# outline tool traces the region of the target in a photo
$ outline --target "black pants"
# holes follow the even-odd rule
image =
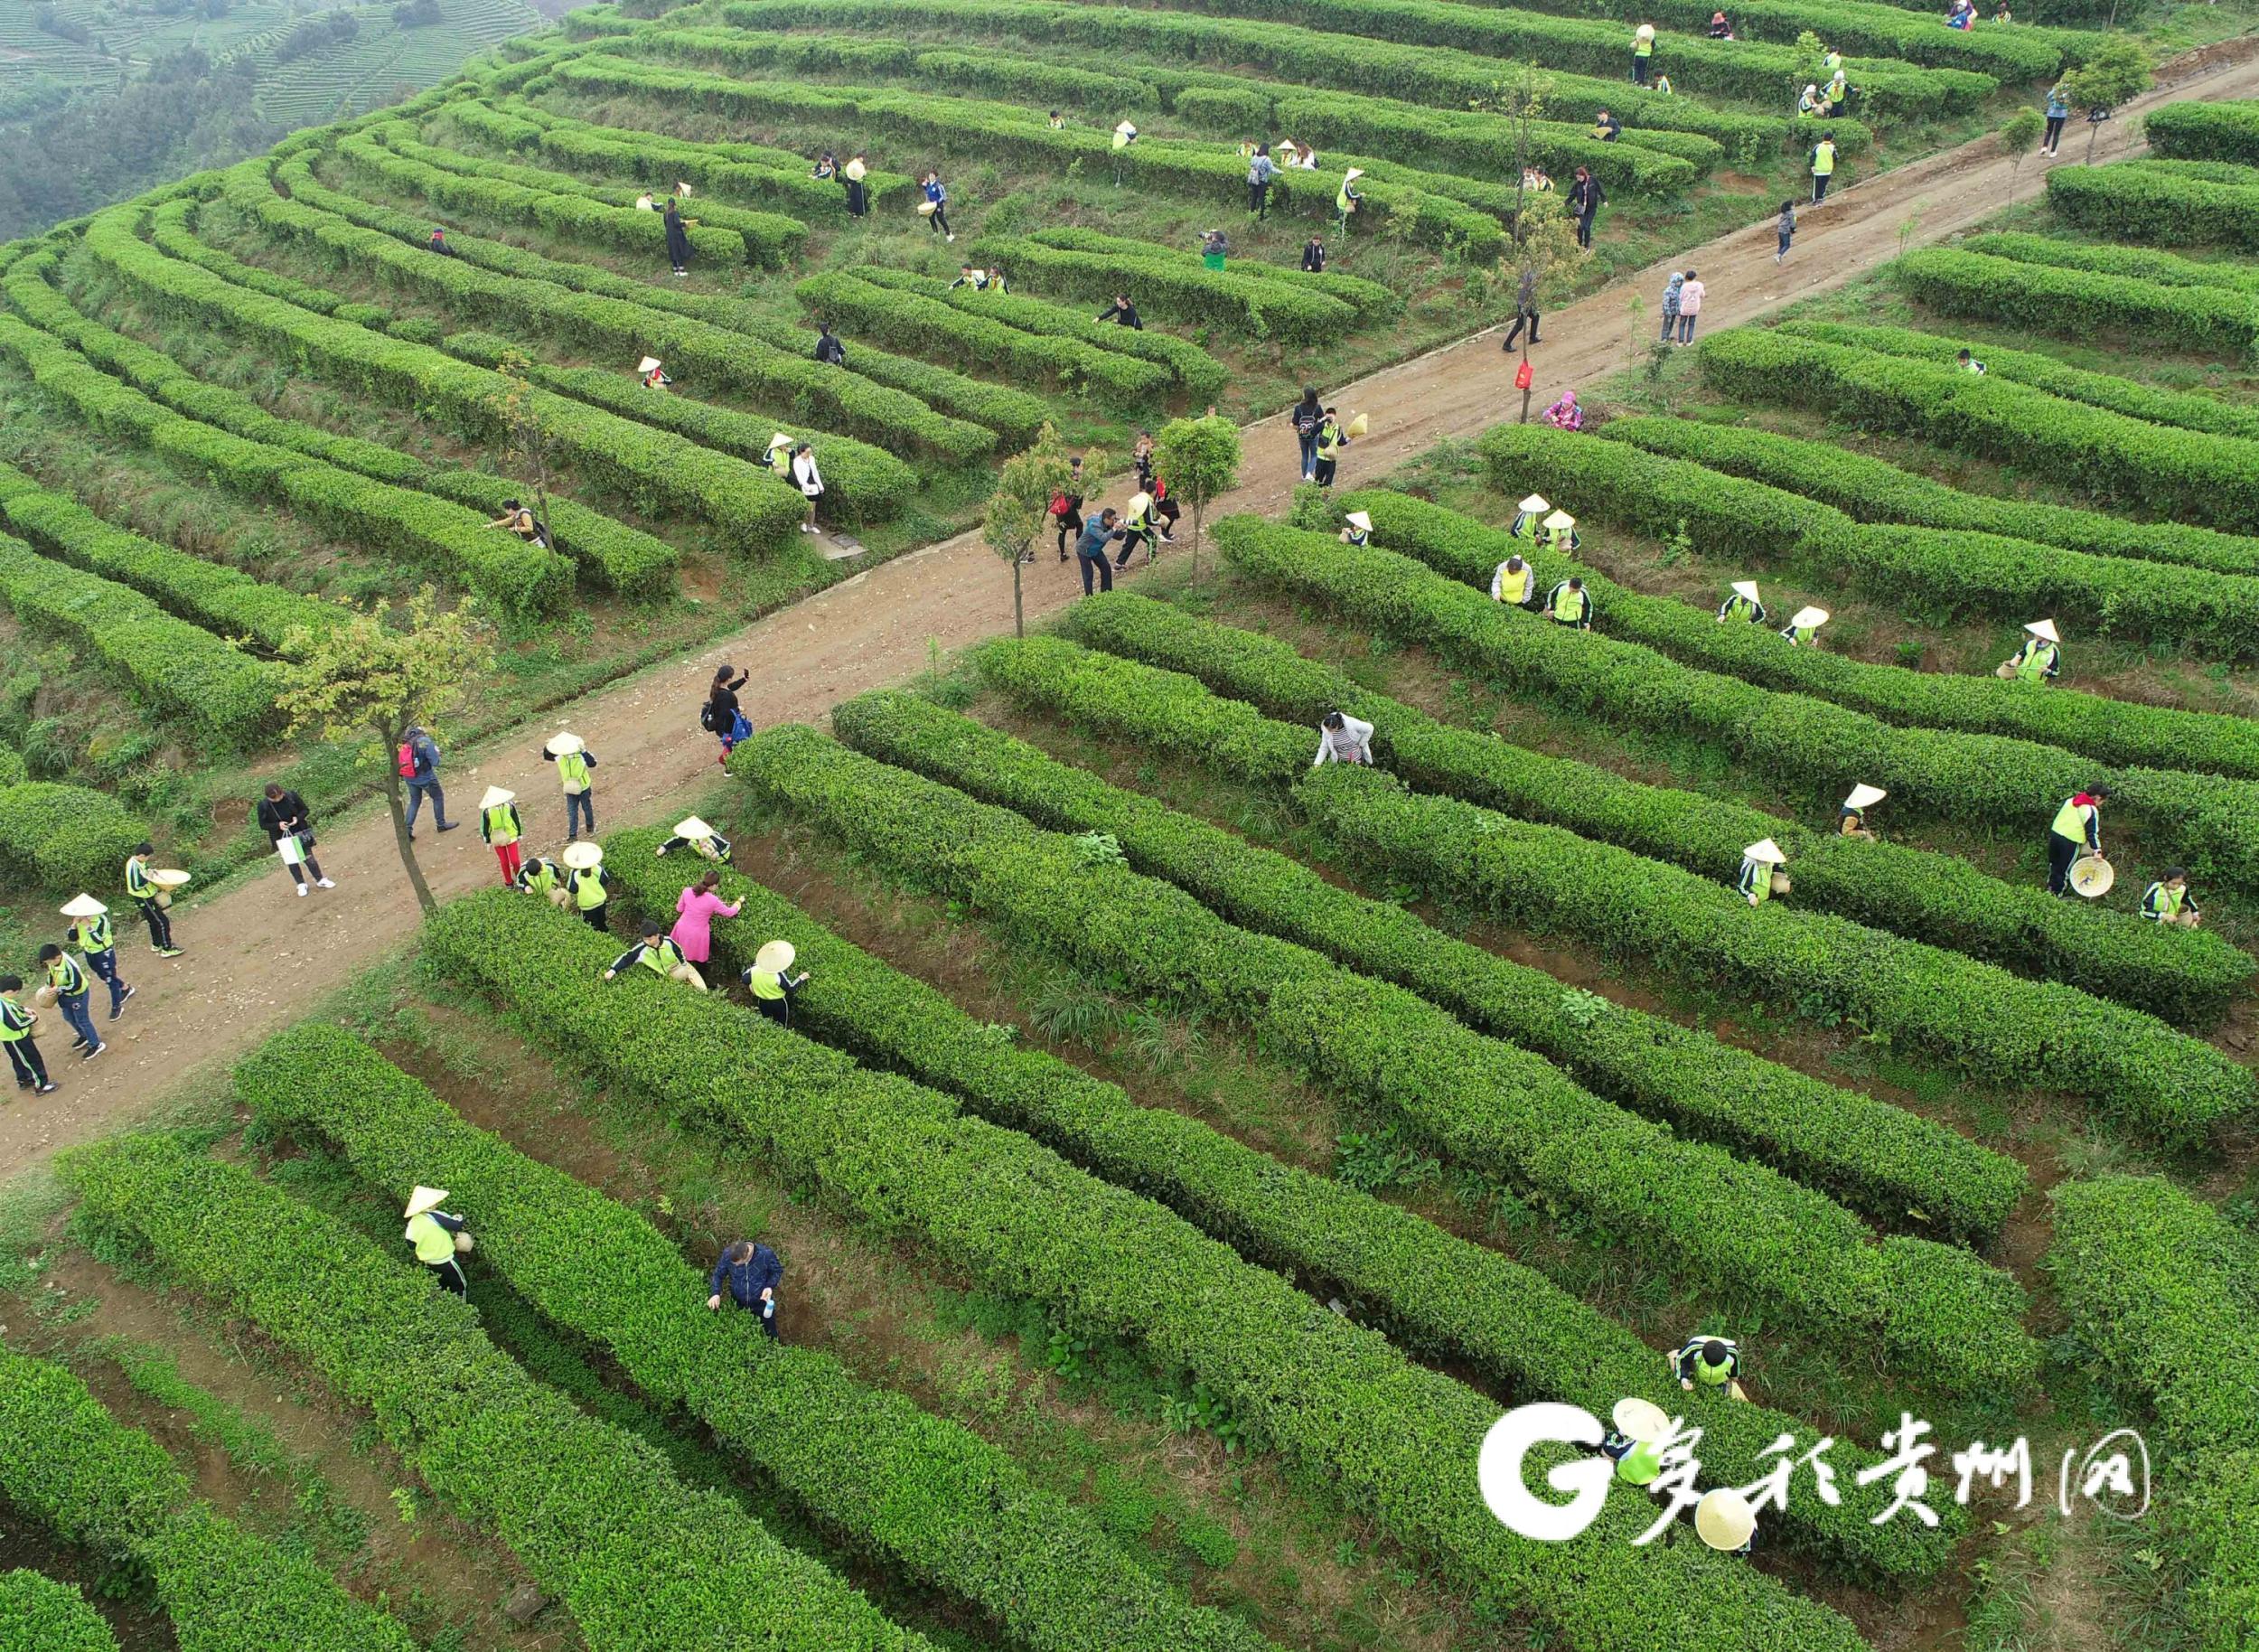
[[[1588,212],[1579,216],[1577,223],[1577,235],[1579,245],[1583,248],[1590,249],[1595,213]]]
[[[867,214],[867,200],[865,183],[861,180],[848,179],[846,183],[848,209],[851,216],[859,218]]]
[[[2051,152],[2057,147],[2067,117],[2051,116],[2047,118],[2042,147]]]
[[[1529,330],[1530,343],[1533,345],[1539,343],[1540,312],[1534,309],[1518,310],[1512,324],[1502,341],[1502,349],[1510,352],[1515,347],[1525,324]]]
[[[307,873],[311,873],[313,878],[318,882],[324,877],[317,859],[308,854],[300,864],[291,865],[290,870],[297,886],[303,888],[307,885]]]
[[[726,1296],[724,1300],[755,1315],[764,1335],[773,1340],[780,1339],[773,1297],[769,1304],[764,1305],[757,1298],[753,1303],[736,1303],[735,1297]],[[762,1310],[764,1306],[771,1310],[764,1314]]]
[[[1071,540],[1081,532],[1084,523],[1079,512],[1071,511],[1065,515],[1055,519],[1057,549],[1060,560],[1064,561],[1069,555]]]
[[[467,1300],[467,1281],[457,1258],[450,1257],[440,1262],[424,1264],[433,1275],[441,1289]]]
[[[1094,572],[1100,589],[1110,593],[1113,587],[1112,568],[1102,548],[1096,556],[1078,555],[1084,596],[1092,595]]]
[[[583,921],[600,934],[607,932],[605,915],[608,900],[589,907],[576,908]]]
[[[783,1027],[790,1028],[792,1024],[792,1001],[789,995],[773,999],[755,996],[752,1000],[754,1006],[761,1015]]]
[[[147,926],[153,948],[170,951],[173,946],[168,911],[155,899],[139,901],[140,914]]]
[[[2068,839],[2051,831],[2048,838],[2049,863],[2048,887],[2049,892],[2060,896],[2069,894],[2067,880],[2072,867],[2088,849],[2084,840]]]
[[[1814,174],[1813,181],[1814,188],[1813,200],[1815,205],[1823,200],[1832,181],[1832,174]]]
[[[1129,566],[1133,555],[1141,544],[1148,544],[1149,533],[1146,531],[1131,530],[1125,533],[1121,542],[1121,548],[1115,563],[1116,569],[1124,569]]]
[[[929,224],[933,232],[946,235],[950,233],[946,217],[946,205],[937,204],[935,210],[929,217]]]
[[[46,1085],[49,1081],[44,1063],[32,1034],[28,1033],[5,1044],[17,1085],[20,1089],[33,1089]]]
[[[568,841],[583,837],[593,840],[596,836],[593,803],[593,789],[577,793],[565,793],[567,811],[567,837]],[[576,824],[585,821],[585,832],[576,830]]]
[[[1635,53],[1632,60],[1632,80],[1642,87],[1647,85],[1652,61],[1652,55]]]
[[[1267,218],[1267,204],[1268,183],[1251,183],[1248,184],[1249,211],[1261,220]]]
[[[1320,457],[1316,461],[1314,480],[1320,488],[1328,488],[1333,485],[1337,469],[1337,459],[1329,457]]]

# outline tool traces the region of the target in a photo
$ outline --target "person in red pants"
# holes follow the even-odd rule
[[[483,839],[493,848],[501,868],[501,879],[505,887],[513,887],[520,868],[520,849],[521,826],[513,793],[497,786],[490,786],[481,800],[481,831]]]

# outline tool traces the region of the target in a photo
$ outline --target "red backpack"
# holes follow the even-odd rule
[[[415,777],[417,767],[412,744],[404,741],[397,748],[397,773],[400,777],[411,779]]]
[[[1048,514],[1055,518],[1062,518],[1068,514],[1070,510],[1066,494],[1063,492],[1055,493],[1048,509]]]

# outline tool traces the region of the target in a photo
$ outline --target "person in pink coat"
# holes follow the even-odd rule
[[[670,934],[689,962],[702,966],[709,961],[711,948],[710,924],[715,916],[736,917],[741,906],[724,902],[716,892],[719,879],[718,870],[708,870],[694,886],[684,887],[678,902],[678,918]]]

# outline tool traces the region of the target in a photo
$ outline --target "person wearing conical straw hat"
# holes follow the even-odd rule
[[[148,862],[155,851],[152,843],[145,840],[138,844],[124,863],[126,889],[148,929],[152,948],[162,959],[180,956],[183,950],[173,943],[168,908],[172,900],[171,888],[186,883],[187,874],[151,868]]]
[[[1354,182],[1364,174],[1362,168],[1351,167],[1346,169],[1342,182],[1337,191],[1336,205],[1336,221],[1337,230],[1345,235],[1349,221],[1359,209],[1364,196],[1354,188]]]
[[[1775,892],[1774,877],[1776,868],[1786,862],[1786,856],[1769,837],[1746,848],[1736,887],[1752,907],[1759,907],[1771,898]]]
[[[1545,547],[1557,554],[1570,555],[1580,548],[1580,536],[1575,531],[1577,519],[1564,510],[1555,509],[1542,520],[1541,539]]]
[[[1874,841],[1877,834],[1866,826],[1866,810],[1889,795],[1884,789],[1863,784],[1855,784],[1840,808],[1838,831],[1840,836]]]
[[[2174,866],[2167,868],[2161,877],[2151,884],[2144,892],[2139,908],[2141,917],[2145,921],[2186,928],[2196,928],[2200,921],[2200,913],[2188,898],[2186,868]]]
[[[783,480],[790,481],[794,438],[787,433],[777,430],[772,436],[765,451],[764,463],[773,474]]]
[[[1533,493],[1519,502],[1516,514],[1508,530],[1509,537],[1534,539],[1538,537],[1542,516],[1552,509],[1542,495]]]
[[[1139,132],[1132,121],[1124,118],[1113,128],[1111,147],[1118,152],[1128,147],[1136,141]]]
[[[59,1087],[50,1079],[33,1030],[38,1013],[20,1001],[19,996],[24,984],[21,975],[0,973],[0,1046],[5,1046],[18,1088],[38,1094],[51,1094]]]
[[[1807,606],[1798,610],[1779,634],[1794,646],[1814,645],[1818,629],[1830,618],[1828,611],[1815,606]]]
[[[2107,785],[2097,784],[2074,794],[2061,805],[2051,823],[2048,834],[2049,868],[2047,886],[2049,893],[2067,896],[2072,868],[2082,858],[2102,856],[2099,831],[2099,806],[2112,795]]]
[[[683,982],[701,992],[707,991],[706,981],[688,959],[680,944],[669,936],[661,922],[655,916],[642,921],[640,940],[603,971],[603,980],[613,981],[623,971],[640,964],[663,980]]]
[[[1600,1452],[1615,1463],[1617,1478],[1642,1488],[1652,1486],[1664,1471],[1664,1456],[1673,1431],[1670,1416],[1662,1408],[1645,1399],[1627,1397],[1618,1401],[1611,1413],[1611,1426],[1603,1435]]]
[[[1369,513],[1360,511],[1347,513],[1345,519],[1345,525],[1338,537],[1343,543],[1357,548],[1363,548],[1368,544],[1373,527]]]
[[[1729,1555],[1746,1556],[1752,1551],[1756,1523],[1755,1513],[1744,1494],[1734,1488],[1716,1488],[1704,1495],[1696,1506],[1694,1522],[1698,1535],[1708,1547]]]
[[[1996,670],[1997,676],[2038,684],[2052,681],[2060,674],[2059,635],[2051,619],[2040,619],[2023,626],[2025,636],[2018,652]]]
[[[1740,1367],[1738,1344],[1731,1338],[1696,1333],[1666,1357],[1670,1372],[1683,1390],[1692,1392],[1698,1385],[1711,1389],[1729,1389],[1737,1380]]]
[[[1545,610],[1555,624],[1583,631],[1590,630],[1593,609],[1592,602],[1580,576],[1571,576],[1554,586],[1545,598]]]
[[[1767,613],[1759,597],[1758,588],[1755,581],[1745,579],[1732,582],[1729,596],[1717,611],[1717,618],[1721,624],[1730,620],[1739,620],[1753,624],[1763,624],[1767,617]]]
[[[448,1196],[445,1189],[419,1186],[414,1187],[404,1211],[404,1238],[413,1248],[417,1261],[432,1273],[441,1289],[467,1300],[467,1281],[459,1257],[472,1248],[464,1216],[439,1208]]]
[[[65,1022],[75,1034],[70,1049],[80,1054],[82,1061],[93,1059],[108,1047],[92,1023],[88,1003],[92,977],[81,960],[72,957],[61,944],[50,943],[42,945],[37,957],[46,977],[45,984]]]
[[[1519,553],[1510,556],[1495,569],[1489,593],[1495,600],[1512,606],[1529,607],[1534,605],[1536,598],[1534,570]]]
[[[70,943],[78,947],[91,971],[108,986],[109,996],[109,1019],[117,1020],[136,990],[122,982],[117,963],[114,929],[107,906],[83,891],[60,909],[62,915],[73,920],[68,936]]]
[[[728,864],[731,854],[731,841],[700,818],[693,815],[677,823],[672,835],[656,847],[655,855],[662,857],[674,850],[687,849],[717,865]]]
[[[570,906],[588,925],[601,934],[606,930],[606,907],[609,896],[608,880],[603,867],[603,850],[595,843],[582,841],[570,844],[561,852],[559,859],[567,870],[566,890]]]
[[[594,815],[592,771],[598,760],[577,735],[562,730],[544,743],[540,756],[556,765],[567,810],[567,840],[595,836],[596,829]]]
[[[1654,26],[1649,23],[1641,23],[1635,31],[1632,52],[1631,78],[1635,84],[1645,86],[1648,84],[1655,36]]]
[[[840,177],[846,188],[848,211],[851,217],[859,218],[867,214],[867,162],[865,155],[859,151],[851,156],[840,172]]]
[[[797,951],[790,942],[780,939],[766,942],[758,951],[753,963],[741,973],[741,980],[751,993],[755,1009],[766,1018],[784,1027],[791,1027],[794,997],[810,977],[807,971],[792,975],[789,972]]]
[[[515,803],[515,793],[500,786],[490,786],[481,799],[480,835],[495,850],[504,887],[512,887],[520,868],[522,827]]]

